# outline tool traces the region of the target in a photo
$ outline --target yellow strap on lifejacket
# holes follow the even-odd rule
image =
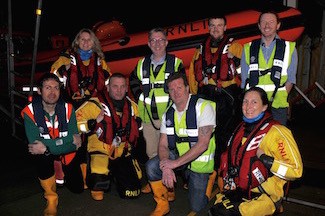
[[[112,145],[111,146],[109,154],[109,158],[112,160],[116,160],[114,159],[121,157],[124,152],[124,151],[126,147],[129,153],[130,147],[131,146],[126,143],[128,142],[123,142],[117,147],[116,147]],[[126,156],[129,154],[127,153],[125,156]]]
[[[142,172],[137,160],[136,159],[132,159],[133,165],[135,168],[138,178],[138,179],[142,179]]]

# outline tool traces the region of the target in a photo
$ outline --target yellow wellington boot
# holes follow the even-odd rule
[[[176,199],[175,192],[174,188],[168,188],[168,201],[171,202],[172,202]]]
[[[82,173],[84,185],[84,189],[88,189],[88,187],[86,183],[87,169],[87,164],[86,163],[82,163],[81,165],[80,163],[80,166]]]
[[[97,191],[91,190],[91,195],[94,200],[99,201],[103,200],[104,191]]]
[[[217,174],[217,173],[214,169],[213,174],[212,172],[209,176],[209,178],[206,190],[206,195],[208,198],[210,200],[213,188]]]
[[[44,190],[44,196],[47,201],[47,205],[44,211],[44,216],[57,216],[58,195],[56,191],[56,179],[54,174],[53,176],[47,179],[43,180],[39,179],[42,187]]]
[[[168,195],[168,191],[167,189],[163,184],[161,180],[160,181],[156,181],[150,182],[151,187],[154,195],[154,198],[157,203],[155,210],[152,212],[151,212],[150,216],[163,216],[169,213],[169,208]]]

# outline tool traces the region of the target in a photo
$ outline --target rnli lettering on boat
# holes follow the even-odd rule
[[[208,20],[199,20],[201,21],[187,23],[174,26],[166,28],[167,36],[173,37],[172,36],[178,37],[183,36],[184,36],[184,34],[200,33],[203,29],[206,34],[208,27]]]

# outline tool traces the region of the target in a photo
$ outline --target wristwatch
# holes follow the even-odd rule
[[[44,153],[45,156],[49,156],[51,154],[47,147],[46,146],[46,151]]]

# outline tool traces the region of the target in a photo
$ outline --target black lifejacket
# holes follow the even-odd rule
[[[35,96],[34,98],[33,96],[32,107],[33,107],[35,124],[38,126],[41,136],[45,139],[55,139],[59,137],[63,137],[68,135],[68,120],[69,116],[67,118],[67,114],[70,115],[70,114],[72,110],[72,105],[70,104],[65,103],[63,99],[59,98],[55,108],[55,112],[56,118],[58,122],[58,129],[54,128],[49,129],[45,121],[49,121],[46,116],[43,107],[42,100],[41,96]],[[60,155],[59,157],[63,164],[68,165],[74,158],[76,154],[76,152],[72,152],[64,155]],[[56,124],[55,121],[54,124]]]
[[[166,113],[166,124],[168,124],[168,127],[173,127],[174,129],[174,135],[167,135],[168,141],[168,145],[169,149],[173,150],[176,149],[176,144],[179,143],[184,142],[188,142],[191,148],[191,143],[195,143],[199,140],[197,136],[193,137],[178,137],[175,130],[175,126],[174,117],[175,110],[171,105],[170,107]],[[192,119],[196,119],[196,110],[195,108],[198,98],[196,95],[192,95],[189,102],[188,108],[186,111],[186,128],[189,129],[197,129],[197,121]]]
[[[166,55],[166,64],[165,75],[165,79],[167,79],[169,75],[175,72],[175,55],[167,54]],[[149,96],[149,93],[152,88],[164,88],[164,91],[168,94],[167,87],[166,81],[164,84],[154,84],[149,82],[148,84],[142,84],[143,93],[145,98]],[[143,78],[147,78],[150,80],[151,59],[150,56],[150,55],[149,55],[145,57],[142,67],[143,67],[143,71],[147,71],[148,72],[143,74]]]
[[[276,46],[274,59],[273,61],[272,68],[263,71],[259,71],[259,69],[250,71],[249,78],[248,82],[250,87],[255,86],[258,84],[259,80],[259,76],[262,76],[270,72],[271,72],[271,79],[275,85],[277,90],[280,86],[280,81],[281,77],[282,67],[274,62],[279,60],[282,61],[284,60],[285,48],[285,41],[277,38],[276,41]],[[258,59],[260,47],[261,39],[257,39],[252,41],[250,48],[250,64],[257,64],[258,66]]]
[[[39,129],[41,135],[42,133],[42,137],[46,137],[48,136],[52,139],[54,139],[60,137],[60,133],[62,135],[68,132],[68,125],[66,113],[65,102],[60,98],[57,103],[55,109],[55,114],[57,118],[59,124],[58,125],[59,132],[58,134],[54,132],[56,130],[52,129],[53,133],[51,135],[50,133],[46,123],[46,118],[42,102],[42,100],[41,96],[35,96],[34,98],[33,96],[32,104],[34,112],[34,116],[35,122]]]

